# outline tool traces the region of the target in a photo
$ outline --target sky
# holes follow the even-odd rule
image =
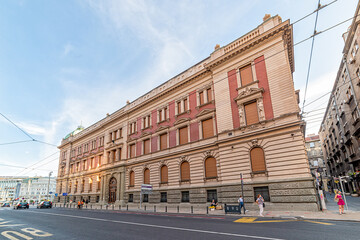
[[[62,1],[50,0],[7,0],[0,3],[0,176],[47,176],[51,170],[56,177],[59,154],[57,147],[65,136],[80,125],[87,127],[124,106],[127,100],[132,101],[212,54],[216,44],[224,46],[260,25],[265,14],[280,15],[283,21],[290,19],[291,24],[317,9],[317,0],[294,1],[290,0],[155,0],[66,0]],[[315,40],[305,104],[331,91],[341,59],[344,43],[342,36],[352,22],[348,22],[316,36]],[[319,11],[317,26],[317,33],[354,16],[357,0],[339,0]],[[295,89],[300,89],[301,103],[300,108],[303,104],[311,46],[311,39],[294,47],[295,55],[295,71],[293,75]],[[304,117],[308,121],[306,133],[317,133],[330,95],[326,96],[306,106],[304,110]],[[316,13],[293,25],[294,44],[313,35]],[[334,0],[321,0],[322,6]]]

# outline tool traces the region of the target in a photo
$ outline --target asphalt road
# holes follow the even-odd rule
[[[259,218],[242,218],[238,216],[213,216],[199,215],[151,213],[112,211],[65,209],[60,208],[46,209],[38,209],[34,208],[17,210],[1,208],[0,213],[0,239],[68,239],[98,239],[102,240],[113,239],[164,239],[168,240],[187,239],[204,239],[208,240],[215,239],[301,239],[330,239],[359,239],[360,233],[360,223],[353,222],[307,221]]]

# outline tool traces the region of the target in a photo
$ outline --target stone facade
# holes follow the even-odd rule
[[[360,138],[360,110],[358,104],[360,100],[360,57],[359,48],[360,40],[359,15],[360,13],[359,8],[360,4],[358,4],[355,13],[355,17],[347,32],[343,36],[345,43],[343,51],[343,55],[332,92],[319,133],[322,144],[323,151],[328,170],[333,179],[332,184],[334,188],[341,188],[335,182],[339,176],[345,178],[345,191],[349,193],[356,191],[360,193]]]
[[[316,196],[304,145],[303,122],[299,116],[298,97],[294,89],[292,74],[294,70],[292,28],[288,20],[283,23],[279,16],[267,17],[262,24],[242,37],[223,47],[217,46],[210,56],[146,94],[77,134],[70,134],[59,146],[60,154],[57,192],[70,194],[70,199],[77,200],[90,197],[91,202],[139,206],[141,184],[152,184],[153,193],[143,196],[145,206],[171,207],[206,206],[214,198],[221,204],[235,204],[241,192],[240,185],[240,173],[243,173],[245,202],[253,203],[256,193],[265,194],[269,209],[310,210],[317,210]],[[65,201],[63,196],[58,201]]]

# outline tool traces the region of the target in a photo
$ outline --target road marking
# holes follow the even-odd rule
[[[92,220],[99,221],[108,222],[119,223],[124,224],[141,226],[166,229],[183,231],[194,232],[204,233],[211,234],[221,235],[238,237],[242,237],[258,239],[273,240],[284,240],[282,239],[274,238],[258,236],[250,235],[237,234],[221,232],[208,231],[204,230],[194,229],[175,227],[174,227],[159,225],[146,224],[142,223],[131,222],[112,220],[97,218],[78,216],[62,214],[51,213],[32,211],[25,211],[40,214],[42,214],[58,216],[76,218]]]
[[[313,223],[327,225],[335,225],[331,223],[321,222],[314,221],[308,220],[297,220],[299,219],[293,220],[272,220],[258,221],[254,221],[259,218],[256,217],[245,217],[238,219],[233,222],[242,223],[265,223],[282,222],[292,222],[301,221]]]
[[[303,220],[306,222],[314,223],[318,224],[329,225],[333,225],[335,224],[323,222],[312,221],[308,220]]]

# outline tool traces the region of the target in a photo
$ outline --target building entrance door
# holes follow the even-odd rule
[[[115,179],[114,177],[110,179],[109,186],[109,203],[114,203],[116,200],[117,182],[116,177]]]

